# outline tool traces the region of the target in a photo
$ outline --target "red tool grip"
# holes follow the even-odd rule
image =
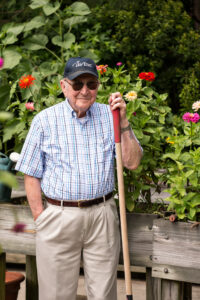
[[[118,107],[116,110],[112,110],[113,118],[114,129],[115,143],[120,143],[121,141],[120,123],[120,110]]]

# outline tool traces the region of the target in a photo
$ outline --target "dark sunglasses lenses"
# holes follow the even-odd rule
[[[75,91],[78,91],[82,89],[84,85],[84,83],[82,82],[77,81],[77,82],[72,83],[72,86]],[[90,81],[86,83],[88,89],[93,90],[95,90],[98,86],[98,82],[96,81]]]

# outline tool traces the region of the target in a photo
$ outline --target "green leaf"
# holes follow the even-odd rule
[[[68,33],[64,35],[64,41],[62,41],[60,36],[57,36],[59,35],[53,37],[52,39],[52,43],[55,45],[57,45],[66,49],[69,49],[74,42],[75,42],[75,38],[74,34],[70,33]]]
[[[9,112],[0,111],[0,122],[3,122],[9,120],[13,118],[13,114]]]
[[[32,0],[32,3],[28,6],[32,9],[36,9],[41,7],[47,4],[48,4],[49,0]]]
[[[188,216],[189,219],[193,220],[196,214],[196,209],[194,208],[190,208]]]
[[[12,187],[16,188],[18,187],[18,183],[15,176],[9,172],[8,171],[4,171],[0,170],[0,182],[10,187],[11,189]]]
[[[0,106],[1,110],[6,109],[7,106],[9,101],[10,87],[9,85],[3,85],[1,86],[0,87]]]
[[[143,90],[146,96],[147,94],[148,97],[152,97],[153,93],[153,90],[151,88],[147,87],[146,86]]]
[[[79,16],[86,15],[87,15],[91,13],[91,12],[87,4],[82,2],[75,2],[69,7],[71,12],[71,13],[75,15],[81,15]]]
[[[24,46],[26,49],[34,51],[37,50],[41,49],[45,49],[46,45],[48,42],[48,37],[46,35],[42,34],[36,34],[38,35],[33,35],[32,37],[25,40],[24,42]]]
[[[11,32],[12,33],[17,36],[18,35],[22,32],[25,26],[24,24],[17,24],[15,25],[14,25],[7,30],[7,33]]]
[[[5,69],[12,69],[17,65],[18,65],[22,57],[21,54],[20,54],[16,51],[11,48],[8,48],[3,51],[4,63],[3,68],[0,70]]]
[[[60,4],[57,0],[54,5],[54,6],[50,3],[47,4],[43,6],[43,10],[46,16],[48,16],[52,14],[58,10],[60,6]]]
[[[74,25],[82,23],[87,21],[87,18],[83,16],[75,16],[65,19],[64,24],[68,26],[68,27],[72,27]]]
[[[20,132],[24,130],[25,126],[25,123],[21,121],[14,119],[10,121],[9,121],[6,127],[5,129],[4,127],[3,142],[5,142],[11,139],[13,135]]]
[[[31,31],[33,29],[42,27],[45,23],[45,18],[42,16],[37,16],[35,17],[29,22],[25,24],[24,32],[29,31]]]
[[[19,39],[11,32],[10,31],[4,39],[2,39],[3,46],[4,45],[13,44]]]

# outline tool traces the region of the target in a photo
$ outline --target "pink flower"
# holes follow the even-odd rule
[[[0,58],[0,68],[2,68],[4,64],[4,60],[1,56]]]
[[[190,113],[188,112],[184,114],[182,118],[183,120],[189,123],[191,122],[193,123],[197,123],[199,121],[200,117],[198,113]]]
[[[32,110],[33,112],[34,108],[34,103],[32,102],[28,102],[24,104],[26,105],[25,106],[27,110]]]
[[[24,232],[24,230],[26,226],[26,224],[22,223],[17,223],[13,226],[12,231],[17,233],[22,232]]]
[[[121,62],[118,62],[117,61],[116,66],[120,66],[124,63]]]

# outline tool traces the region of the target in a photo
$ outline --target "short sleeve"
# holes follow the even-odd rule
[[[29,131],[24,144],[18,161],[16,165],[15,170],[19,171],[28,175],[38,178],[42,178],[42,177],[44,166],[43,167],[44,161],[44,155],[42,151],[43,136],[44,136],[40,120],[38,116],[36,116],[33,120]]]

